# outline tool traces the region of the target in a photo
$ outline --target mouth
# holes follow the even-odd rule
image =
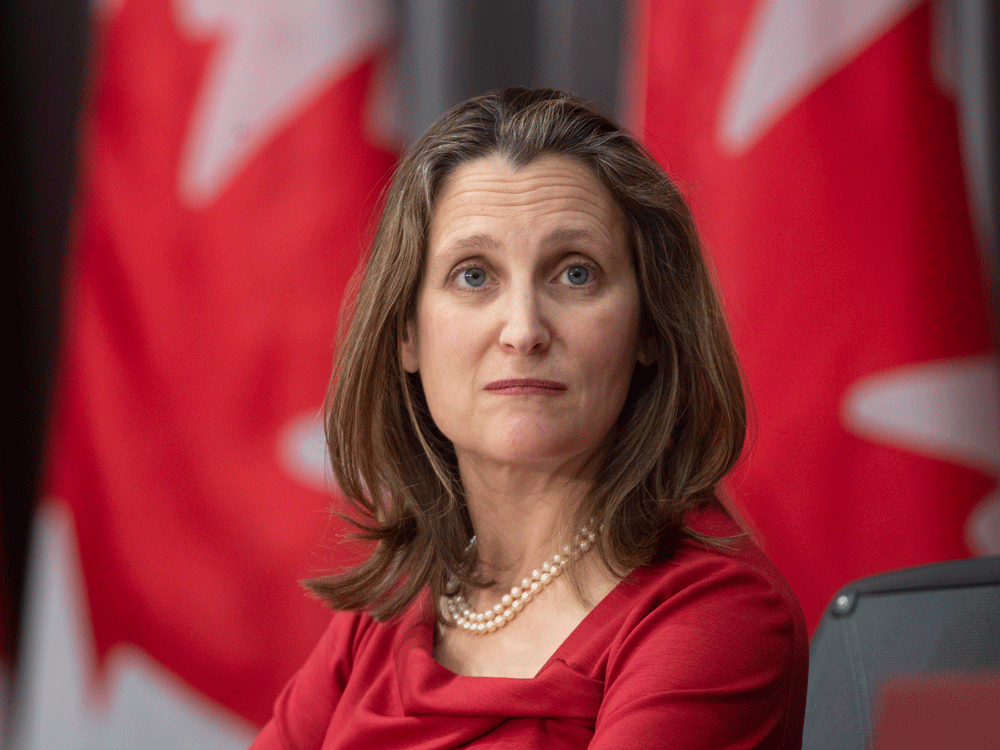
[[[517,378],[494,381],[485,385],[484,390],[504,395],[529,395],[533,394],[548,395],[554,395],[567,391],[567,386],[563,383],[549,380],[530,378]]]

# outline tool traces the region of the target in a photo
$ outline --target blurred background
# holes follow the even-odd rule
[[[12,137],[12,379],[0,489],[0,721],[4,748],[239,748],[248,745],[280,689],[314,644],[328,616],[296,583],[307,575],[337,569],[364,554],[326,512],[337,493],[324,468],[321,415],[342,293],[372,230],[372,217],[399,153],[448,107],[478,92],[512,85],[557,87],[582,95],[632,128],[690,199],[718,278],[753,400],[755,424],[750,448],[726,487],[729,503],[797,590],[812,629],[835,590],[853,578],[925,562],[1000,553],[1000,380],[997,357],[997,3],[973,0],[502,0],[101,0],[37,0],[4,5],[8,131]]]

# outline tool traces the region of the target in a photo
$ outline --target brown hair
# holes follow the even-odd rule
[[[740,456],[746,430],[746,411],[740,371],[689,209],[678,190],[651,156],[632,136],[578,98],[553,90],[506,89],[470,99],[447,112],[405,155],[390,185],[377,231],[351,307],[344,310],[349,326],[341,336],[328,404],[327,437],[334,476],[354,511],[349,516],[363,537],[377,542],[368,560],[343,574],[309,580],[307,585],[336,609],[368,609],[379,620],[397,614],[428,586],[436,603],[453,575],[470,585],[483,585],[470,575],[466,547],[472,532],[453,448],[432,422],[417,374],[406,374],[400,361],[400,342],[415,313],[434,202],[448,176],[459,164],[496,154],[521,167],[542,155],[566,155],[585,163],[610,192],[623,217],[639,290],[641,338],[651,342],[652,364],[637,365],[623,411],[599,451],[595,483],[573,522],[595,517],[604,529],[597,548],[610,568],[621,573],[667,555],[684,536],[697,536],[683,525],[685,511],[715,501],[715,487]]]

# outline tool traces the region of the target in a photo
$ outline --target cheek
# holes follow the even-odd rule
[[[474,349],[475,335],[473,321],[469,315],[446,311],[435,311],[424,317],[425,324],[421,328],[421,359],[424,367],[447,374],[461,367],[469,358]]]
[[[468,393],[474,382],[475,370],[475,355],[474,336],[470,330],[468,316],[450,314],[440,311],[434,311],[422,317],[420,332],[420,375],[424,391],[432,416],[439,427],[451,417],[461,412]]]
[[[626,370],[630,373],[636,361],[638,352],[638,312],[637,305],[614,305],[587,321],[587,330],[580,330],[578,334],[583,343],[581,348],[589,362],[601,367],[612,380]]]

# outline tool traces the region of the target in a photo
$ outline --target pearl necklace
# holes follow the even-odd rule
[[[565,545],[560,553],[554,555],[531,573],[531,578],[524,578],[519,586],[515,586],[493,607],[482,612],[475,612],[470,609],[467,602],[460,592],[445,597],[445,604],[453,622],[467,631],[478,634],[494,633],[515,618],[532,599],[561,574],[568,563],[579,558],[592,547],[596,539],[596,534],[593,530],[594,518],[580,530],[574,543]],[[457,581],[453,579],[452,585],[457,587]],[[475,544],[474,536],[469,547]]]

